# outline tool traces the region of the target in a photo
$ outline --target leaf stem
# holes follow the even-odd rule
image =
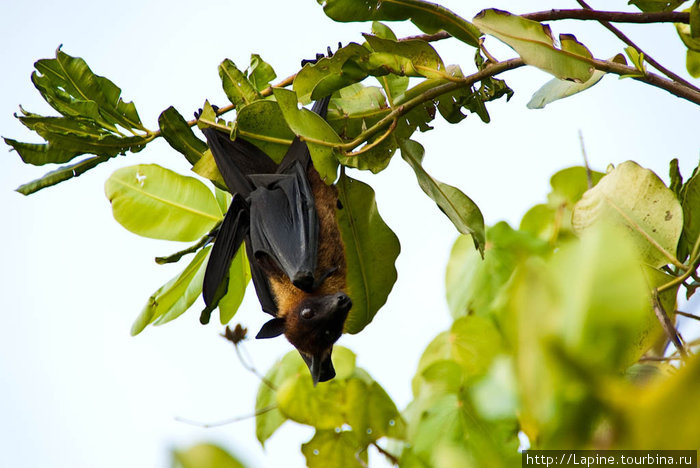
[[[657,290],[659,293],[672,288],[683,283],[685,280],[694,274],[700,264],[700,252],[698,252],[700,249],[700,235],[695,243],[690,257],[688,258],[693,259],[686,268],[685,264],[682,268],[687,270],[684,273],[684,274],[665,284],[658,287]]]
[[[155,257],[155,262],[158,264],[176,263],[185,255],[192,253],[194,253],[214,240],[217,231],[223,221],[218,221],[214,227],[195,244],[189,247],[168,256],[159,257]]]
[[[240,136],[242,136],[260,141],[264,141],[274,143],[286,145],[290,145],[293,140],[291,140],[263,135],[245,131],[238,129],[237,132]],[[326,141],[322,143],[327,144]]]
[[[390,126],[386,132],[374,141],[371,143],[366,145],[357,152],[353,152],[345,153],[344,156],[350,157],[354,157],[364,153],[377,146],[387,138],[393,131],[396,128],[398,121],[395,119]]]

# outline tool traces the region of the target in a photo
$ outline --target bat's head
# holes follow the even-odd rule
[[[261,329],[256,338],[270,338],[284,334],[300,353],[309,367],[314,383],[330,380],[336,375],[331,360],[332,347],[342,334],[345,321],[352,304],[350,298],[343,292],[333,294],[321,295],[310,295],[306,297],[294,308],[282,316],[268,321]]]

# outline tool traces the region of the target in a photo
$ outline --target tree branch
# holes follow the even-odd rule
[[[626,44],[636,49],[638,52],[643,54],[646,61],[660,72],[675,81],[682,84],[700,94],[700,90],[692,84],[670,70],[666,68],[646,53],[623,33],[618,29],[607,21],[599,19],[600,24],[602,25],[610,31],[617,37]],[[576,0],[587,12],[596,12],[583,0]],[[689,12],[688,14],[688,22],[689,20]]]
[[[672,11],[670,12],[655,12],[645,13],[602,11],[593,10],[585,9],[555,9],[537,12],[521,14],[521,17],[535,21],[552,21],[569,19],[576,20],[583,20],[606,21],[620,23],[647,24],[652,23],[666,23],[668,22],[689,24],[689,13]],[[399,39],[399,41],[418,40],[422,40],[428,42],[433,42],[443,40],[452,37],[450,34],[444,31],[433,34],[423,34],[410,36]]]
[[[604,11],[595,10],[584,7],[584,9],[555,9],[544,11],[529,13],[520,15],[521,17],[536,21],[550,21],[570,19],[575,20],[585,20],[604,21],[620,23],[633,23],[637,24],[660,23],[672,22],[673,23],[689,23],[690,14],[685,12],[667,11],[669,12],[653,12],[647,13]]]

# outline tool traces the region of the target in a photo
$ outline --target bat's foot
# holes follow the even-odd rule
[[[314,64],[318,62],[322,58],[326,57],[325,55],[317,53],[315,59],[304,59],[300,62],[302,67],[309,63]],[[327,49],[327,57],[332,57],[333,53],[330,46],[328,46]],[[342,44],[340,41],[338,44],[338,49],[342,48]]]

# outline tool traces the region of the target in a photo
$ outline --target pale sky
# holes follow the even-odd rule
[[[157,266],[152,257],[179,251],[184,245],[134,236],[115,222],[103,190],[104,181],[117,168],[140,163],[157,163],[190,175],[185,159],[160,139],[138,154],[117,158],[78,178],[25,198],[12,189],[42,175],[50,169],[25,166],[14,152],[0,157],[0,204],[3,216],[0,243],[4,248],[4,267],[0,272],[0,453],[7,468],[167,467],[169,447],[214,440],[234,452],[251,467],[304,466],[299,446],[310,438],[313,430],[289,422],[261,448],[255,437],[253,419],[214,429],[193,427],[174,420],[179,417],[209,422],[252,413],[259,381],[240,366],[231,345],[217,336],[222,328],[215,319],[206,328],[198,324],[201,301],[180,319],[160,327],[149,327],[135,339],[129,336],[130,325],[152,293],[185,265]],[[207,99],[222,106],[227,103],[217,72],[218,63],[228,57],[245,69],[251,53],[257,53],[276,68],[279,80],[297,71],[300,60],[339,42],[361,41],[360,32],[370,32],[370,24],[335,24],[313,0],[299,2],[173,1],[65,1],[4,2],[0,19],[2,90],[0,94],[0,136],[37,142],[12,116],[20,104],[32,112],[52,114],[29,80],[35,59],[51,57],[60,43],[66,53],[84,58],[95,73],[108,77],[121,88],[124,100],[133,100],[146,127],[156,128],[159,113],[172,104],[187,118]],[[578,131],[582,130],[591,167],[598,170],[631,158],[668,180],[668,161],[676,156],[686,177],[698,162],[698,108],[663,91],[611,76],[589,91],[536,112],[525,107],[533,92],[551,78],[538,70],[521,69],[502,76],[516,92],[513,100],[489,104],[492,123],[485,126],[475,115],[454,126],[438,117],[431,132],[413,136],[426,147],[425,167],[435,178],[459,187],[481,207],[488,225],[504,219],[514,226],[531,206],[545,201],[552,173],[582,162]],[[357,352],[357,360],[388,392],[401,409],[411,400],[410,382],[424,347],[451,323],[444,296],[444,271],[456,230],[418,186],[410,169],[397,154],[387,170],[379,175],[351,173],[374,187],[380,212],[401,241],[397,284],[373,322],[358,336],[344,336],[338,343]],[[684,77],[684,49],[670,24],[651,28],[621,27],[651,54]],[[554,33],[572,32],[599,58],[609,58],[623,49],[609,32],[580,22],[552,23]],[[292,346],[280,339],[246,343],[257,368],[264,372]],[[467,74],[472,71],[473,49],[452,39],[436,45],[446,64],[460,63]],[[255,334],[268,316],[262,313],[251,289],[234,321],[242,321]],[[514,2],[454,1],[444,3],[468,19],[487,6],[511,9]],[[510,58],[515,54],[490,38],[486,46],[500,59]],[[418,33],[411,25],[392,26],[399,36]],[[549,2],[530,1],[530,12],[552,8]],[[382,457],[372,453],[371,466],[384,466]],[[574,1],[556,3],[557,8],[576,8]],[[684,310],[698,310],[698,299]],[[605,6],[625,8],[625,1]]]

